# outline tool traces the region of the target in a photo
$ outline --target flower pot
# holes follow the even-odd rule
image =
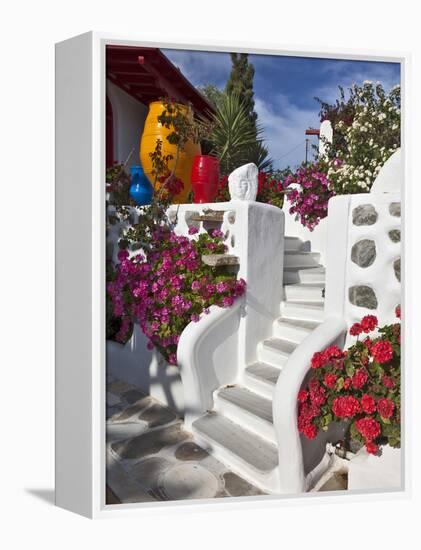
[[[131,184],[129,192],[130,196],[138,206],[146,205],[151,203],[152,198],[153,194],[153,189],[151,184],[140,165],[132,165],[130,169],[131,175]]]
[[[156,101],[149,104],[149,112],[146,119],[140,145],[140,159],[146,175],[150,182],[154,185],[154,177],[152,174],[153,167],[150,155],[155,149],[156,145],[158,139],[162,141],[162,155],[172,155],[173,159],[168,162],[169,171],[173,169],[176,157],[177,145],[168,143],[167,136],[174,130],[165,127],[158,122],[158,116],[164,111],[165,107],[161,101]],[[175,172],[175,176],[183,181],[184,187],[174,198],[174,203],[185,203],[191,190],[191,170],[194,156],[201,153],[200,145],[199,145],[190,140],[186,142],[183,150],[180,150],[177,165]],[[182,105],[182,110],[188,115],[188,108]],[[157,182],[158,189],[160,184]]]
[[[219,162],[217,158],[209,155],[197,155],[194,157],[191,174],[191,184],[194,198],[193,203],[212,203],[216,197],[219,179]]]

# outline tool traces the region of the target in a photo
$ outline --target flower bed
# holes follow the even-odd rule
[[[324,350],[314,354],[311,364],[311,378],[307,385],[298,393],[298,430],[307,438],[314,439],[320,430],[327,430],[331,422],[347,421],[349,425],[349,439],[359,444],[363,444],[369,453],[376,454],[381,445],[388,444],[393,447],[400,447],[400,322],[377,329],[380,334],[374,338],[368,335],[377,328],[377,317],[368,315],[350,328],[350,334],[357,337],[357,341],[346,351],[342,351],[336,346],[330,346]],[[400,317],[400,306],[395,313]],[[364,334],[364,339],[358,339]]]
[[[290,210],[304,226],[311,230],[327,215],[327,202],[333,195],[361,193],[369,192],[383,165],[400,146],[400,86],[394,86],[387,94],[380,84],[366,82],[361,86],[354,85],[349,91],[349,97],[346,101],[344,90],[340,87],[341,97],[333,106],[322,102],[321,120],[330,120],[333,127],[333,143],[325,142],[326,158],[302,166],[290,177],[286,179],[285,184],[298,183],[302,187],[287,194],[292,204]]]
[[[285,187],[294,184],[298,184],[300,188],[293,188],[287,192],[287,199],[291,204],[289,211],[290,214],[295,214],[296,220],[300,221],[307,228],[312,231],[319,221],[327,215],[328,201],[335,193],[330,189],[326,171],[326,166],[321,162],[305,166],[300,167],[295,174],[287,177],[285,181]]]
[[[201,259],[202,255],[223,253],[227,251],[220,230],[214,230],[211,235],[204,233],[197,235],[197,228],[190,228],[190,237],[177,235],[166,226],[162,226],[153,232],[151,249],[146,253],[139,253],[130,258],[127,249],[119,252],[119,262],[114,273],[110,274],[107,291],[111,300],[113,316],[120,318],[120,328],[115,337],[116,341],[125,342],[129,336],[132,323],[138,322],[143,332],[149,339],[149,348],[156,347],[171,364],[176,364],[177,345],[182,332],[189,323],[199,321],[200,315],[208,313],[211,305],[230,307],[236,298],[244,294],[246,281],[237,278],[224,267],[211,267],[204,264]]]

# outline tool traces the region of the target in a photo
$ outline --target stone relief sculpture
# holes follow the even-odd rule
[[[255,201],[257,195],[258,183],[258,167],[253,163],[248,163],[237,168],[229,175],[228,180],[229,191],[231,199],[232,200]]]

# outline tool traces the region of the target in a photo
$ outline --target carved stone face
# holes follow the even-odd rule
[[[258,170],[256,165],[252,163],[249,163],[238,168],[229,175],[228,182],[231,200],[242,200],[253,201],[256,199],[258,184]]]

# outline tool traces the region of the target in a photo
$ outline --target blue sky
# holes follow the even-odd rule
[[[379,81],[388,90],[394,85],[400,82],[400,64],[390,63],[278,56],[258,55],[253,54],[248,57],[255,69],[254,85],[255,101],[255,109],[264,128],[264,136],[275,167],[280,168],[288,166],[294,167],[303,161],[305,152],[305,128],[319,126],[318,112],[319,108],[318,103],[314,100],[315,96],[332,103],[339,96],[338,85],[349,87],[354,83],[362,84],[364,80]],[[211,83],[223,89],[230,73],[231,61],[228,53],[170,50],[164,52],[192,83],[197,86]],[[312,138],[312,142],[317,143],[317,138]]]

